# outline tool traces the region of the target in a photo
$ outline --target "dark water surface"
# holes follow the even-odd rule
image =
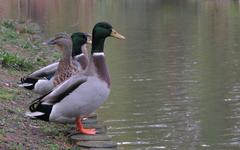
[[[155,149],[202,150],[207,149],[220,150],[240,150],[240,9],[239,0],[128,0],[39,0],[0,0],[0,16],[23,20],[30,19],[38,23],[43,27],[46,38],[57,32],[64,31],[70,32],[79,31],[90,31],[95,23],[102,20],[110,22],[119,32],[126,36],[127,40],[123,41],[110,38],[106,40],[105,50],[112,79],[112,92],[107,102],[99,110],[99,116],[109,128],[109,133],[119,145],[119,149]]]

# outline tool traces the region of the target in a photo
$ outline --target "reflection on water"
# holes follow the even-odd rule
[[[37,0],[33,1],[25,0],[0,0],[0,16],[22,20],[30,19],[42,25],[45,36],[50,36],[57,32],[62,31],[72,32],[77,31],[90,31],[95,22],[102,20],[111,22],[113,26],[127,37],[127,41],[120,41],[108,39],[106,43],[106,54],[110,69],[113,84],[110,98],[99,110],[100,117],[109,128],[109,133],[119,144],[119,149],[236,149],[240,148],[240,69],[240,50],[240,14],[238,0],[207,0],[203,1],[191,0],[172,1],[168,0],[121,0],[117,1],[111,0],[74,0],[70,1],[58,0]]]

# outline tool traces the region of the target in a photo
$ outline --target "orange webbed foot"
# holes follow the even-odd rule
[[[91,135],[95,135],[96,133],[96,129],[92,128],[94,129],[88,129],[83,127],[83,125],[81,121],[81,119],[82,118],[78,117],[76,119],[76,127],[79,132],[84,134]]]
[[[79,130],[81,133],[91,135],[95,135],[96,133],[96,129],[92,128],[94,129],[90,129],[82,128],[83,129]]]

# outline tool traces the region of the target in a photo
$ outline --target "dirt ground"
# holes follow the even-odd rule
[[[67,142],[68,131],[70,128],[64,125],[40,121],[36,120],[32,120],[24,116],[25,112],[28,111],[28,104],[38,95],[34,95],[24,90],[18,88],[15,83],[19,80],[19,76],[10,75],[2,69],[0,69],[1,73],[0,78],[1,88],[8,89],[9,91],[13,90],[17,93],[14,95],[12,100],[0,100],[0,112],[1,116],[0,123],[0,149],[66,149],[72,147]]]
[[[41,39],[36,43],[32,37],[37,35],[36,33],[32,34],[26,34],[19,32],[19,29],[14,28],[6,26],[1,25],[0,40],[0,52],[3,51],[9,52],[11,54],[15,54],[24,59],[33,62],[33,68],[28,70],[15,69],[10,67],[4,67],[2,62],[0,61],[0,150],[17,149],[39,149],[43,150],[56,149],[70,149],[71,146],[67,140],[67,136],[71,130],[75,130],[70,127],[66,125],[52,123],[36,120],[32,120],[28,118],[24,115],[27,110],[28,112],[28,106],[31,101],[39,96],[17,86],[17,82],[19,82],[20,78],[29,73],[35,69],[40,67],[53,61],[53,58],[46,58],[47,55],[51,56],[48,51],[41,47],[40,43]],[[25,42],[28,41],[30,46],[26,47],[21,46],[21,42]],[[35,63],[40,60],[42,63]],[[36,60],[36,57],[41,58]]]

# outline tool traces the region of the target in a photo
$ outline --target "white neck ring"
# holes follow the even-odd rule
[[[77,56],[83,56],[85,54],[82,53]]]
[[[93,56],[104,56],[104,52],[95,52],[94,51]]]

